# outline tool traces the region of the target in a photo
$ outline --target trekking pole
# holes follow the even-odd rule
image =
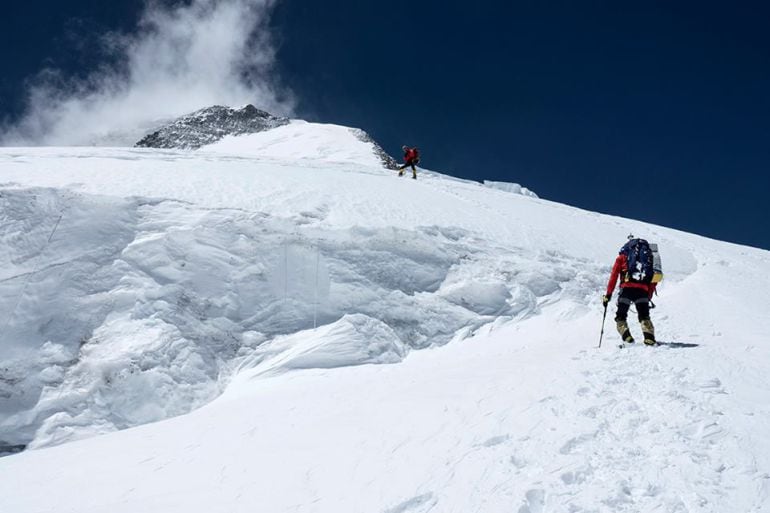
[[[598,348],[602,347],[601,346],[603,336],[605,321],[607,309],[607,305],[605,303],[604,307],[604,311],[602,319],[602,324],[599,342],[597,349]]]

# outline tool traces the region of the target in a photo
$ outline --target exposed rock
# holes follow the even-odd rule
[[[235,109],[223,106],[214,106],[202,109],[177,119],[146,136],[135,144],[139,147],[189,149],[196,149],[215,142],[229,135],[240,135],[261,132],[289,123],[289,119],[274,116],[251,105],[239,109]]]
[[[353,128],[351,131],[358,139],[366,143],[370,143],[373,147],[374,152],[381,161],[385,168],[393,170],[398,169],[399,165],[397,161],[384,150],[369,134],[362,130]]]

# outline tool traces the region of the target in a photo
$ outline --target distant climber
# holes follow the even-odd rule
[[[635,343],[627,322],[627,315],[631,305],[635,304],[646,345],[656,345],[655,332],[653,324],[650,318],[651,299],[662,276],[659,257],[657,253],[657,245],[649,243],[645,240],[629,235],[627,243],[620,249],[619,254],[615,260],[605,294],[602,298],[602,303],[606,308],[612,296],[616,283],[620,278],[620,292],[617,303],[617,310],[615,318],[617,331],[625,343]]]
[[[416,147],[412,148],[405,145],[401,147],[404,152],[404,156],[403,158],[405,163],[399,167],[399,176],[403,176],[405,168],[409,167],[411,166],[413,173],[413,179],[417,179],[416,166],[419,162],[419,151]]]

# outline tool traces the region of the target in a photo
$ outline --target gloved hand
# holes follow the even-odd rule
[[[607,306],[611,299],[611,293],[610,295],[606,295],[606,294],[602,296],[602,303],[604,307],[608,307]]]

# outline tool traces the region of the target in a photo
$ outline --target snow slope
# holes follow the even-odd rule
[[[0,441],[40,449],[0,458],[0,512],[267,511],[419,513],[423,512],[770,511],[770,377],[770,322],[765,295],[770,254],[661,227],[585,211],[539,199],[513,184],[484,186],[423,170],[416,182],[383,169],[371,146],[344,127],[297,122],[268,132],[223,140],[197,152],[91,148],[8,148],[0,150],[0,313]],[[600,297],[616,251],[630,231],[659,244],[666,274],[653,316],[663,347],[619,349],[609,312],[603,348],[596,348],[601,319]]]

